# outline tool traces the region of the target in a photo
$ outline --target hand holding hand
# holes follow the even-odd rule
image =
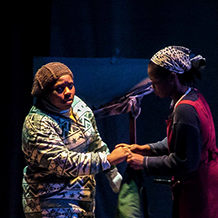
[[[127,156],[130,154],[130,150],[128,148],[122,147],[117,147],[119,148],[115,148],[107,157],[108,162],[109,161],[111,165],[115,165],[120,163],[126,160]]]
[[[142,155],[134,153],[130,153],[132,154],[129,154],[127,158],[127,162],[130,166],[131,167],[136,170],[144,169],[143,168],[143,163],[144,157]]]
[[[121,143],[119,144],[118,144],[114,147],[117,148],[121,147],[130,149],[130,148],[133,146],[125,143]]]
[[[129,149],[134,153],[136,153],[144,156],[148,156],[152,154],[151,151],[150,146],[146,144],[144,145],[133,144],[131,145],[125,143],[121,143],[117,145],[116,144],[115,148],[124,147],[128,148]]]

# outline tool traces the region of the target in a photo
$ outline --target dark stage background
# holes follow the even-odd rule
[[[33,58],[37,56],[83,58],[109,58],[114,56],[114,58],[148,59],[158,50],[169,45],[182,45],[191,49],[196,54],[201,53],[207,60],[207,66],[203,75],[203,79],[197,85],[206,98],[211,108],[217,132],[218,128],[218,116],[217,112],[218,104],[218,6],[217,0],[182,0],[175,1],[168,0],[164,1],[154,0],[150,1],[142,0],[84,0],[80,1],[70,0],[49,0],[43,1],[39,0],[30,2],[22,1],[8,1],[2,5],[2,42],[1,103],[0,109],[2,126],[1,135],[2,146],[1,151],[0,166],[0,195],[2,199],[0,217],[23,218],[21,199],[22,189],[21,190],[22,171],[25,163],[21,149],[21,135],[22,123],[32,104],[32,99],[30,95],[33,76]],[[137,129],[138,143],[141,144],[162,139],[165,135],[165,126],[164,121],[169,101],[157,98],[152,94],[142,100],[142,112],[137,121]],[[152,184],[152,178],[147,178],[146,182],[150,217],[155,218],[160,217],[171,218],[171,203],[169,187]],[[109,137],[108,133],[121,121],[122,128],[115,128],[116,139],[120,142],[128,139],[121,136],[128,131],[128,115],[123,114],[119,119],[115,116],[98,121],[100,131],[104,140],[112,149],[114,145],[113,137]],[[98,189],[96,214],[98,218],[111,218],[113,213],[112,209],[116,202],[117,195],[107,191],[107,195]],[[100,187],[104,187],[103,181],[101,177],[96,179]],[[91,81],[87,81],[84,75],[84,83],[87,87]]]

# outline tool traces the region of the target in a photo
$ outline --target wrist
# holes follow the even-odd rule
[[[144,145],[143,146],[143,156],[148,156],[152,155],[152,151],[150,145],[146,144]]]
[[[150,150],[150,146],[148,144],[144,144],[146,145],[143,145],[143,149],[148,150]]]
[[[112,165],[113,165],[112,162],[113,162],[113,158],[111,154],[110,154],[108,155],[107,156],[107,161]]]

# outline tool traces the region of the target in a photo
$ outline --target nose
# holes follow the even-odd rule
[[[64,90],[64,94],[67,95],[65,94],[70,94],[71,93],[69,88],[68,87],[67,85]]]

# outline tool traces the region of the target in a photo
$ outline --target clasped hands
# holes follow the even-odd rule
[[[146,145],[140,145],[134,144],[130,145],[128,144],[123,143],[116,145],[115,148],[108,157],[108,161],[109,161],[111,165],[114,165],[122,162],[126,160],[129,165],[136,170],[144,169],[143,168],[143,164],[144,156],[146,155],[150,155],[150,146]]]

